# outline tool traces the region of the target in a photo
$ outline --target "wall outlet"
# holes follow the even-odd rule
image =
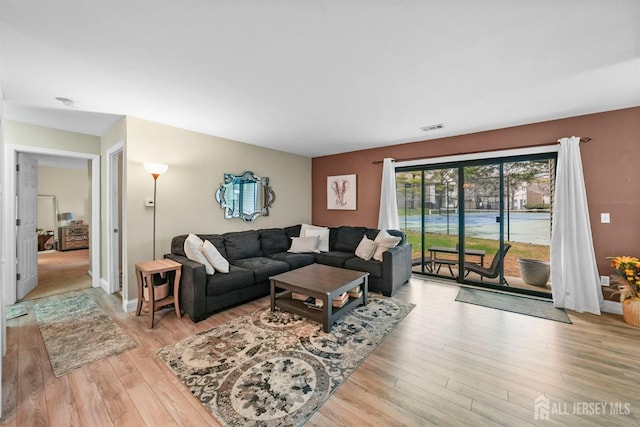
[[[610,213],[601,213],[601,223],[610,223]]]
[[[610,284],[610,277],[608,276],[600,276],[601,286],[609,286]]]
[[[154,203],[153,199],[150,199],[148,198],[144,200],[144,206],[147,207],[154,207]]]

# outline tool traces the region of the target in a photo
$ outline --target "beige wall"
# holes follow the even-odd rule
[[[142,168],[142,162],[153,161],[168,163],[169,171],[158,179],[158,196],[156,242],[156,257],[160,258],[169,251],[171,239],[175,235],[192,232],[215,233],[260,228],[285,226],[311,221],[311,159],[273,150],[127,117],[119,121],[101,138],[16,122],[5,122],[5,143],[101,155],[101,280],[107,280],[107,258],[106,245],[108,218],[106,198],[106,151],[120,141],[124,142],[124,171],[123,205],[124,217],[120,233],[126,237],[123,248],[123,272],[127,285],[123,292],[125,301],[137,298],[134,264],[152,258],[152,228],[153,210],[144,207],[144,199],[153,197],[153,178]],[[215,192],[222,181],[224,172],[239,173],[248,169],[259,175],[268,177],[276,195],[276,199],[268,217],[260,217],[252,223],[246,223],[238,219],[226,220],[221,209],[215,200]],[[87,209],[86,221],[91,220]]]
[[[92,154],[100,154],[100,138],[94,136],[33,125],[18,122],[6,121],[5,126],[5,144],[20,145],[25,145],[43,148],[59,150]]]
[[[48,195],[52,195],[56,196],[59,213],[67,212],[71,212],[74,220],[83,220],[86,224],[90,224],[91,220],[90,191],[90,177],[88,171],[88,166],[84,169],[77,169],[38,166],[38,194]]]
[[[127,117],[126,133],[125,230],[127,259],[126,263],[128,288],[124,297],[128,301],[137,297],[134,264],[152,258],[153,209],[144,206],[144,198],[153,198],[153,179],[142,167],[143,162],[157,162],[169,164],[169,170],[157,180],[157,191],[156,258],[160,258],[170,250],[171,237],[191,232],[200,233],[222,233],[230,231],[286,226],[311,221],[311,159],[278,151]],[[223,211],[215,199],[215,192],[221,183],[225,172],[238,173],[249,169],[260,176],[268,176],[276,196],[275,202],[268,217],[259,217],[253,223],[246,223],[238,219],[224,219]]]

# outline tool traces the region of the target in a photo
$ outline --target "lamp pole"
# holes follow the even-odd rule
[[[157,178],[162,174],[167,171],[168,167],[167,165],[158,163],[144,163],[143,166],[147,172],[151,174],[154,180],[153,205],[153,260],[157,259],[156,258],[156,208],[157,196],[156,198],[157,190]]]
[[[156,197],[157,183],[157,179],[159,175],[158,173],[152,173],[154,180],[153,204],[153,260],[157,259],[156,258]]]

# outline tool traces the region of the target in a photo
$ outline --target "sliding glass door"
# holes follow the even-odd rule
[[[465,268],[465,278],[470,281],[478,281],[490,284],[497,284],[504,283],[503,273],[498,263],[493,262],[498,255],[503,243],[503,202],[501,180],[502,167],[500,163],[489,164],[469,165],[461,166],[464,176],[464,203],[462,227],[464,231],[460,246],[465,249],[460,252]]]
[[[431,165],[396,169],[396,178],[400,223],[413,247],[413,272],[495,288],[546,296],[551,292],[551,285],[545,275],[549,268],[549,253],[553,179],[555,160],[555,152],[524,157],[495,159]],[[533,283],[526,273],[535,266],[537,283]]]

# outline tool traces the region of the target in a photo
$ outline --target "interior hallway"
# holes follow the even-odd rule
[[[23,298],[22,301],[36,299],[73,291],[90,288],[91,286],[91,276],[88,274],[89,270],[89,249],[78,249],[80,250],[62,251],[50,251],[38,253],[38,286]]]

